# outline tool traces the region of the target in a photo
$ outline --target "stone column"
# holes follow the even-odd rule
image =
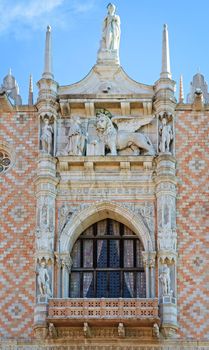
[[[71,258],[69,254],[62,254],[61,258],[62,270],[62,297],[64,298],[68,298],[69,296],[69,276],[71,271],[72,263],[73,263]]]
[[[150,296],[151,298],[155,298],[156,297],[155,278],[156,262],[156,252],[152,252],[150,255],[149,263],[150,267]]]
[[[50,155],[41,153],[38,160],[37,176],[35,182],[36,186],[37,208],[36,246],[35,258],[36,264],[36,303],[35,310],[34,327],[38,334],[40,333],[40,328],[45,328],[46,326],[47,306],[49,298],[53,297],[53,291],[54,287],[53,283],[54,275],[54,249],[55,227],[55,211],[56,187],[58,183],[56,176],[56,159]]]
[[[157,160],[157,175],[155,179],[156,185],[157,211],[157,249],[159,274],[159,292],[160,314],[162,322],[162,330],[166,338],[174,334],[177,328],[177,316],[176,293],[176,272],[177,254],[176,215],[176,188],[175,165],[175,158],[169,154],[161,154]]]
[[[156,252],[143,252],[143,259],[146,277],[146,298],[154,298],[155,296],[155,260]]]

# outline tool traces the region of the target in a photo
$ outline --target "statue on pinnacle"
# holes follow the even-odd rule
[[[109,3],[107,7],[107,14],[103,21],[102,36],[100,47],[98,54],[98,63],[102,61],[115,61],[115,63],[119,63],[119,53],[120,37],[121,33],[120,24],[120,18],[119,16],[115,14],[116,10],[116,6],[114,4],[110,3]]]

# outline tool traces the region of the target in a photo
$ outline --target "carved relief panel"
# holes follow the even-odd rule
[[[80,156],[85,155],[89,156],[96,155],[155,155],[156,151],[151,140],[147,134],[139,131],[140,128],[151,123],[154,118],[154,115],[138,116],[113,116],[109,111],[102,109],[97,111],[96,116],[89,119],[82,118],[79,116],[73,116],[59,121],[58,125],[57,150],[57,156],[65,156],[69,155],[74,156]]]
[[[44,196],[39,198],[38,197],[37,208],[37,218],[36,239],[36,250],[38,251],[42,251],[53,252],[54,246],[54,240],[55,218],[55,199],[52,197],[48,196]]]

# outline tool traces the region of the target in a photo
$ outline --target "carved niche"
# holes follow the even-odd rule
[[[45,154],[52,155],[53,155],[54,134],[54,118],[52,114],[41,114],[40,119],[40,130],[41,128],[40,142],[41,152]]]
[[[159,131],[159,152],[162,153],[168,153],[168,154],[172,153],[172,142],[174,137],[173,128],[172,123],[173,125],[173,116],[166,113],[165,113],[159,116],[159,124],[160,122]]]
[[[54,247],[54,209],[54,199],[51,197],[44,196],[46,197],[41,197],[38,199],[37,212],[37,218],[36,239],[36,250],[39,251],[48,251],[52,252]]]

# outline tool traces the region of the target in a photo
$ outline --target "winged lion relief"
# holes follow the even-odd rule
[[[153,146],[151,141],[148,136],[140,132],[138,132],[142,126],[149,124],[154,118],[154,116],[139,117],[131,116],[115,116],[111,118],[106,114],[102,112],[98,112],[96,116],[96,130],[98,138],[104,143],[105,149],[105,154],[108,155],[141,155],[139,154],[148,155],[155,155],[155,150]]]

